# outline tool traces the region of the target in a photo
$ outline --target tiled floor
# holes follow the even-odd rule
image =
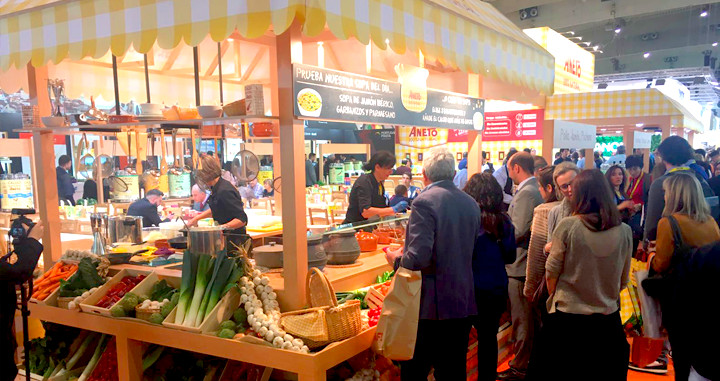
[[[671,363],[668,368],[668,373],[663,375],[659,375],[641,372],[638,372],[631,370],[628,371],[628,381],[674,381],[674,374]],[[500,372],[508,368],[507,361],[498,368]]]

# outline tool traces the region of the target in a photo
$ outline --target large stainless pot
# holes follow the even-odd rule
[[[221,227],[198,227],[189,229],[188,240],[188,250],[195,254],[215,255],[226,248],[226,240],[223,233],[224,229]]]
[[[111,217],[108,217],[107,222],[108,235],[109,243],[126,242],[137,244],[142,243],[142,217],[132,216],[115,216]]]

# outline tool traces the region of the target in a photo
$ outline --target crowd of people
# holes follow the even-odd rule
[[[670,349],[677,380],[719,380],[713,356],[699,352],[697,348],[709,348],[692,328],[693,318],[686,308],[691,295],[704,292],[696,285],[720,274],[720,228],[708,202],[720,189],[720,152],[693,151],[687,140],[675,135],[663,140],[653,155],[654,169],[646,172],[642,155],[628,155],[621,146],[604,174],[597,156],[594,165],[587,168],[584,155],[561,150],[553,165],[527,151],[510,150],[500,168],[475,174],[459,184],[457,176],[466,167],[456,170],[454,155],[440,146],[424,154],[422,174],[426,187],[413,200],[404,249],[388,250],[387,259],[392,266],[422,271],[422,291],[417,339],[413,359],[400,365],[403,380],[424,379],[433,367],[436,380],[464,379],[468,329],[474,325],[478,336],[478,380],[625,380],[629,368],[665,374]],[[641,368],[629,363],[630,348],[620,316],[620,293],[629,283],[632,257],[647,262],[652,276],[675,280],[668,295],[658,297],[662,311],[662,322],[668,333],[667,348],[655,362]],[[512,357],[507,370],[497,373],[497,334],[500,316],[509,303],[512,326]],[[679,254],[680,247],[702,253],[691,257]],[[399,185],[395,198],[405,198],[408,190]],[[677,266],[683,266],[682,276],[669,277]],[[588,364],[599,364],[589,373]],[[703,276],[689,274],[698,270]]]

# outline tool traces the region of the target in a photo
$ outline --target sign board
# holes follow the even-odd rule
[[[590,149],[595,148],[596,140],[596,126],[560,120],[555,120],[554,125],[554,137],[553,148]]]
[[[413,127],[398,126],[396,134],[396,142],[401,145],[419,149],[427,149],[450,142],[449,137],[452,131],[459,131],[457,130],[435,128]],[[467,142],[467,136],[466,134],[464,142]],[[452,135],[456,135],[454,132]]]
[[[453,129],[482,130],[484,123],[484,100],[465,95],[429,89],[426,86],[427,70],[419,68],[398,66],[396,70],[400,75],[402,83],[387,81],[365,76],[299,64],[293,64],[294,113],[297,118],[378,124],[401,125]]]
[[[523,31],[555,57],[555,74],[554,93],[559,94],[568,93],[587,92],[593,89],[595,61],[595,56],[576,43],[553,30],[547,27],[542,27],[538,28],[526,29]]]
[[[634,134],[634,143],[633,148],[638,149],[650,149],[651,147],[652,138],[653,134],[651,133],[637,132],[637,130]]]
[[[485,128],[482,133],[482,141],[506,141],[529,140],[537,140],[542,139],[542,126],[544,118],[544,110],[540,109],[529,110],[498,112],[487,112],[485,115]]]

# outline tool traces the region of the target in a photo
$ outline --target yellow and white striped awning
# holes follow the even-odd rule
[[[700,133],[704,130],[704,126],[695,116],[680,103],[671,99],[658,90],[652,89],[638,89],[579,93],[559,94],[547,98],[545,115],[547,119],[552,120],[556,119],[565,120],[602,119],[636,117],[668,116],[672,118],[674,127],[684,127]]]
[[[30,62],[36,67],[68,58],[76,60],[86,57],[100,58],[110,49],[117,56],[124,54],[131,45],[140,53],[147,53],[156,41],[162,49],[171,49],[182,41],[195,47],[209,34],[214,41],[223,41],[236,29],[245,38],[255,38],[263,35],[271,28],[276,35],[282,33],[296,20],[302,23],[304,35],[317,36],[327,27],[339,39],[357,38],[362,43],[372,42],[384,49],[388,40],[392,49],[398,53],[422,51],[425,57],[464,71],[497,78],[505,82],[539,91],[548,95],[553,93],[554,58],[490,5],[478,0],[177,0],[0,0],[0,70],[5,70],[11,66],[20,67]]]

